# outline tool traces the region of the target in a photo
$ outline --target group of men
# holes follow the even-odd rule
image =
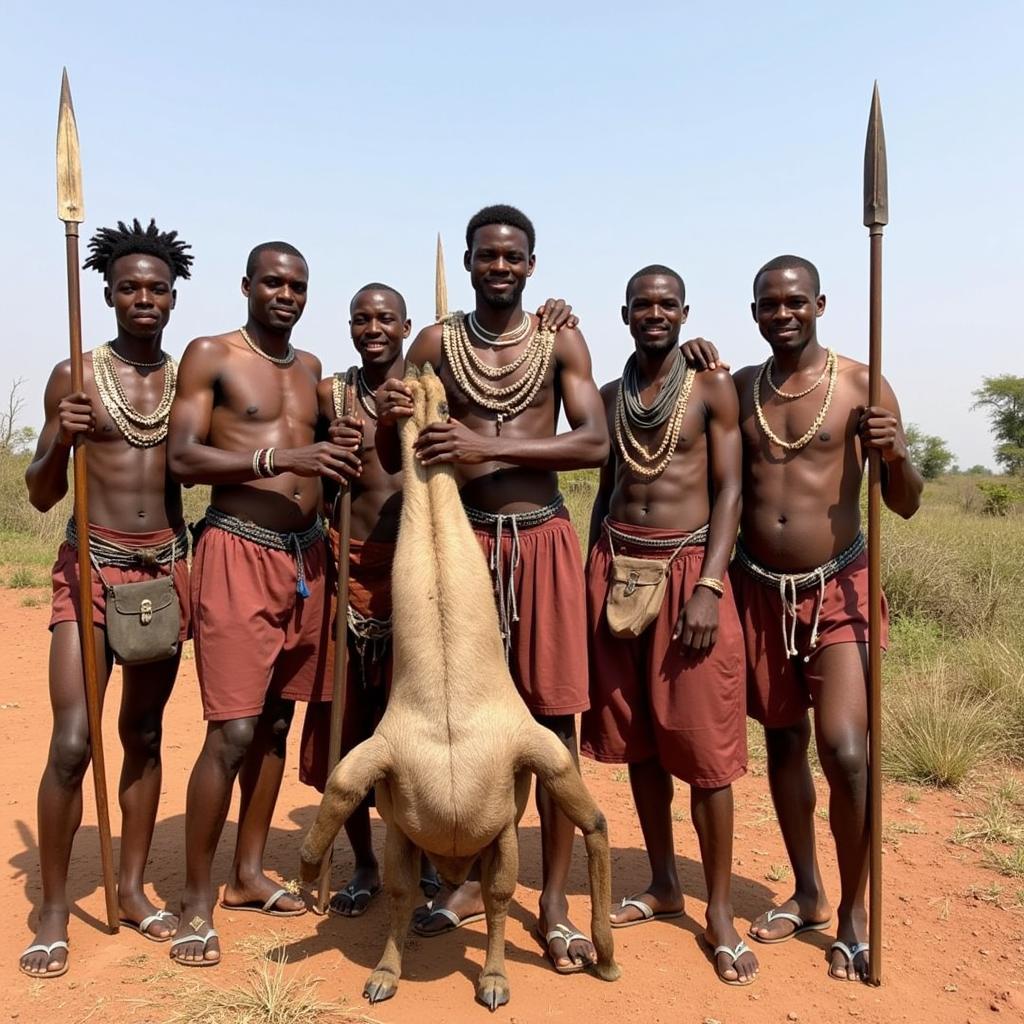
[[[673,777],[687,782],[709,892],[704,936],[717,977],[731,986],[753,983],[759,963],[734,925],[731,894],[734,781],[746,772],[746,714],[765,725],[770,786],[795,879],[794,895],[754,920],[747,937],[769,944],[832,924],[815,854],[809,708],[827,784],[842,887],[828,974],[851,981],[867,975],[867,596],[858,496],[867,448],[881,452],[885,502],[906,517],[918,507],[923,481],[910,462],[895,397],[886,383],[881,407],[867,406],[867,368],[819,345],[816,325],[826,306],[814,265],[793,255],[767,262],[754,276],[753,316],[772,353],[766,363],[730,374],[710,342],[679,342],[688,311],[683,279],[667,266],[649,265],[628,279],[622,317],[634,344],[621,378],[598,390],[576,318],[560,300],[525,313],[521,296],[535,265],[533,224],[514,207],[494,205],[469,220],[465,256],[476,306],[422,329],[404,353],[412,327],[400,292],[379,282],[362,287],[350,301],[350,332],[360,362],[348,386],[290,340],[307,300],[308,266],[293,245],[271,241],[252,250],[241,285],[249,307],[243,328],[190,342],[178,367],[162,349],[162,334],[193,259],[177,236],[136,222],[96,233],[86,265],[102,272],[118,335],[86,356],[85,391],[72,395],[68,363],[55,367],[45,393],[46,422],[26,477],[32,504],[47,511],[66,493],[68,458],[79,434],[88,468],[97,666],[104,687],[114,660],[104,623],[111,587],[170,574],[180,602],[180,640],[193,636],[207,732],[186,795],[186,884],[176,912],[154,907],[142,886],[161,784],[161,721],[181,654],[144,664],[125,663],[119,729],[125,757],[119,790],[123,821],[118,886],[121,921],[169,950],[181,966],[213,966],[222,956],[213,920],[218,891],[210,872],[237,777],[241,796],[236,848],[219,906],[281,917],[305,913],[302,894],[267,877],[262,858],[281,781],[295,700],[307,702],[299,761],[302,781],[323,790],[328,766],[333,574],[338,538],[324,521],[340,485],[352,488],[348,609],[349,666],[341,751],[370,735],[386,704],[389,675],[390,565],[399,523],[402,486],[396,424],[412,411],[404,364],[432,363],[444,383],[452,416],[421,431],[415,450],[423,464],[454,463],[466,512],[488,561],[511,675],[532,714],[577,755],[575,716],[582,713],[581,750],[598,761],[626,764],[651,867],[650,885],[612,910],[613,926],[633,926],[684,914],[672,835]],[[39,792],[39,842],[43,895],[35,938],[19,964],[31,977],[56,978],[69,969],[67,871],[90,753],[78,624],[77,539],[71,526],[54,565],[50,687],[54,730]],[[573,974],[595,960],[593,945],[569,920],[566,886],[573,848],[573,826],[538,789],[544,872],[536,932],[555,971]],[[478,881],[447,891],[424,857],[416,933],[437,937],[484,916]],[[355,872],[329,905],[340,916],[360,916],[382,886],[365,805],[345,825],[355,856]],[[601,466],[586,566],[558,488],[558,471]],[[180,485],[212,484],[210,508],[196,529],[189,572]]]

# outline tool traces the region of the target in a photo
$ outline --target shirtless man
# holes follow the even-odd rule
[[[180,489],[167,475],[165,438],[170,401],[174,394],[175,364],[162,350],[162,335],[176,301],[175,279],[189,277],[193,258],[175,232],[160,232],[153,221],[145,230],[136,219],[131,227],[103,228],[92,239],[86,265],[104,275],[104,298],[116,315],[117,333],[113,341],[84,355],[84,392],[72,393],[69,361],[56,365],[45,390],[45,422],[26,480],[31,504],[42,512],[51,509],[67,492],[68,462],[76,436],[84,438],[77,457],[86,459],[89,487],[90,542],[99,567],[91,576],[99,683],[104,693],[114,659],[105,634],[105,586],[151,579],[170,572],[178,594],[181,618],[179,641],[188,637],[187,535],[183,523]],[[82,780],[91,755],[80,642],[77,542],[72,519],[54,565],[49,682],[53,721],[50,747],[38,794],[38,837],[43,895],[36,938],[20,959],[20,969],[34,978],[56,978],[67,972],[69,903],[66,887],[72,843],[82,818]],[[136,928],[147,940],[169,941],[178,921],[168,911],[158,911],[143,891],[143,880],[161,789],[161,729],[163,712],[175,680],[181,649],[171,657],[147,664],[124,666],[119,732],[124,754],[119,793],[122,816],[118,893],[121,922]],[[149,549],[144,562],[137,549]]]
[[[391,566],[401,511],[401,474],[385,470],[377,456],[375,439],[377,417],[373,394],[389,376],[403,377],[405,365],[403,346],[412,329],[403,296],[388,284],[370,283],[359,290],[350,302],[350,335],[361,362],[355,390],[356,408],[342,420],[335,398],[336,378],[331,376],[319,382],[318,395],[321,423],[354,432],[358,453],[357,473],[352,476],[347,690],[340,752],[342,756],[372,734],[385,709],[391,675]],[[352,879],[330,900],[329,912],[348,917],[362,916],[381,884],[378,862],[373,851],[368,798],[344,823],[356,859]],[[327,700],[310,703],[302,727],[300,780],[323,793],[327,778],[331,703]],[[333,677],[333,624],[324,674],[329,682]],[[430,896],[440,889],[432,873],[421,881]],[[336,563],[339,539],[333,525],[330,534]]]
[[[683,915],[683,897],[676,869],[671,812],[674,775],[690,785],[691,816],[698,835],[708,892],[705,939],[720,979],[729,985],[750,985],[757,973],[757,960],[735,930],[731,898],[733,815],[732,782],[746,772],[744,641],[726,572],[739,521],[742,455],[735,390],[727,370],[691,370],[679,346],[680,330],[688,315],[683,280],[672,269],[655,264],[639,271],[628,281],[622,315],[636,345],[621,378],[601,390],[613,439],[611,456],[602,471],[591,520],[587,573],[590,644],[591,707],[582,720],[581,752],[604,763],[626,763],[651,866],[651,883],[642,893],[624,898],[612,916],[613,927],[626,927]],[[630,619],[630,577],[635,601],[643,602],[667,561],[669,572],[664,602],[648,624]],[[646,584],[628,571],[644,572],[644,560],[659,560]],[[610,597],[624,603],[605,608]]]
[[[816,324],[827,306],[814,265],[799,257],[782,255],[761,267],[754,279],[753,317],[773,354],[763,365],[743,368],[735,374],[744,450],[743,513],[732,578],[746,643],[749,713],[765,726],[771,792],[795,878],[795,892],[781,907],[768,910],[751,925],[750,936],[764,943],[782,942],[803,931],[827,929],[831,917],[816,859],[814,833],[815,792],[807,760],[810,731],[807,708],[814,707],[816,747],[830,789],[829,819],[836,845],[841,884],[836,939],[829,954],[829,976],[845,980],[866,979],[868,971],[866,895],[869,850],[867,736],[867,562],[862,536],[859,498],[867,450],[874,447],[882,457],[882,493],[888,507],[907,519],[919,508],[923,479],[910,461],[896,397],[883,380],[881,407],[868,407],[868,367],[820,346]]]
[[[186,813],[186,881],[181,903],[181,932],[172,945],[172,959],[185,966],[206,966],[218,962],[222,952],[212,922],[216,893],[211,881],[212,861],[228,811],[234,780],[239,777],[241,797],[237,845],[221,906],[292,917],[305,911],[301,898],[270,880],[263,871],[263,854],[284,769],[285,744],[296,700],[312,700],[321,692],[328,623],[325,615],[327,550],[321,512],[323,478],[341,481],[343,467],[355,464],[355,453],[331,440],[315,442],[321,365],[312,354],[291,348],[290,337],[307,301],[308,271],[304,257],[287,242],[267,242],[251,251],[241,289],[248,301],[247,324],[235,331],[191,341],[182,359],[176,400],[171,413],[168,458],[173,475],[183,483],[212,483],[211,501],[193,563],[192,595],[197,668],[208,730],[188,786]]]
[[[350,302],[350,335],[360,359],[354,415],[338,421],[334,376],[321,381],[318,391],[322,427],[333,421],[339,442],[344,429],[357,432],[354,442],[346,434],[345,443],[359,445],[358,474],[352,478],[350,561],[348,688],[342,732],[341,755],[371,735],[385,709],[391,674],[390,632],[391,628],[390,574],[401,509],[402,472],[391,472],[382,465],[376,449],[377,417],[374,394],[388,378],[403,378],[405,370],[403,344],[412,329],[403,295],[388,285],[373,282],[360,289]],[[368,800],[346,821],[345,828],[355,856],[354,876],[330,901],[329,910],[340,916],[361,917],[382,884],[372,845]],[[326,781],[329,747],[330,702],[320,701],[309,705],[303,725],[299,779],[322,793]],[[536,315],[558,326],[571,319],[571,309],[560,300],[549,299]],[[432,865],[424,858],[420,885],[429,900],[441,887]],[[327,656],[326,679],[333,679],[333,643]],[[339,544],[336,529],[330,531],[335,561]]]
[[[494,571],[496,596],[513,679],[534,716],[556,734],[576,758],[575,714],[587,709],[586,618],[580,549],[558,491],[557,471],[602,465],[608,454],[608,437],[602,402],[592,378],[590,356],[580,332],[569,326],[554,332],[540,328],[538,318],[522,311],[522,293],[535,265],[533,224],[519,211],[506,205],[482,209],[467,225],[464,264],[475,292],[475,310],[465,318],[460,312],[418,333],[407,360],[439,367],[452,412],[451,421],[425,427],[417,442],[418,457],[427,465],[449,461],[457,466],[464,504]],[[572,852],[573,826],[539,788],[544,874],[537,931],[553,965],[561,974],[578,971],[597,959],[592,943],[569,922],[565,888]],[[480,883],[471,881],[418,917],[414,928],[422,936],[436,935],[483,916]],[[412,411],[409,391],[400,380],[390,378],[378,392],[379,423],[391,425]],[[556,433],[562,402],[570,430]],[[391,428],[387,459],[394,466],[397,450]]]

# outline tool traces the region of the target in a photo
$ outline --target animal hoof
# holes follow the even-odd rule
[[[477,1000],[493,1012],[500,1006],[507,1004],[510,998],[509,984],[504,976],[489,975],[480,979],[477,991]]]
[[[617,963],[610,961],[606,963],[598,962],[594,967],[594,971],[601,980],[612,982],[619,980],[621,976],[621,970]]]
[[[371,1004],[382,1002],[392,997],[397,990],[397,980],[393,974],[384,970],[376,970],[371,975],[364,986],[363,995]]]

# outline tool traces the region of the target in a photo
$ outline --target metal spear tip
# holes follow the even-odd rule
[[[444,258],[443,247],[440,232],[438,232],[437,238],[435,276],[435,318],[438,323],[448,315],[448,302]]]
[[[878,83],[875,80],[865,146],[864,171],[864,225],[870,228],[881,227],[889,222],[886,149]]]
[[[57,206],[58,218],[66,223],[81,223],[85,220],[84,203],[78,133],[67,71],[64,67],[59,107],[56,149],[57,181]]]

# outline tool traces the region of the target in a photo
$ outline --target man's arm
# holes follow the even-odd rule
[[[711,491],[709,530],[700,576],[723,582],[738,529],[741,509],[742,475],[742,443],[739,425],[739,403],[736,389],[728,371],[720,369],[703,372],[702,377],[707,415],[706,423]],[[681,612],[675,631],[684,644],[698,650],[712,647],[717,639],[719,595],[709,587],[701,586],[696,588]]]
[[[38,439],[35,456],[24,474],[30,502],[39,512],[46,512],[64,497],[68,489],[67,472],[70,455],[76,435],[89,433],[96,425],[90,397],[84,393],[69,394],[71,383],[70,363],[66,361],[57,365],[51,373],[44,395],[44,407],[45,423]]]
[[[219,485],[246,483],[259,478],[253,468],[253,453],[248,451],[227,451],[208,444],[214,404],[214,392],[226,355],[224,345],[215,338],[199,338],[189,344],[179,365],[176,394],[171,408],[167,446],[168,467],[173,478],[186,485],[200,483]],[[355,461],[355,454],[325,441],[294,449],[277,449],[273,457],[276,473],[290,472],[305,477],[324,477],[340,482],[345,464]]]
[[[616,471],[616,458],[614,446],[610,445],[608,457],[600,470],[599,482],[591,512],[588,545],[588,552],[592,550],[599,540],[603,521],[609,513],[611,497],[614,490]],[[610,432],[612,428],[612,419],[616,394],[619,382],[616,380],[603,386],[599,392],[605,409],[606,423]]]
[[[880,452],[882,461],[881,485],[884,501],[890,509],[906,519],[914,515],[920,506],[924,482],[923,478],[911,461],[896,397],[889,383],[883,377],[881,391],[882,406],[862,408],[858,429],[864,450],[874,448]]]
[[[472,464],[493,461],[535,469],[557,471],[601,466],[609,455],[609,437],[604,405],[592,376],[591,359],[582,335],[576,330],[562,329],[556,336],[554,357],[557,361],[558,387],[571,430],[548,438],[526,438],[511,436],[482,436],[456,420],[427,426],[417,439],[416,447],[424,465],[446,462]]]

